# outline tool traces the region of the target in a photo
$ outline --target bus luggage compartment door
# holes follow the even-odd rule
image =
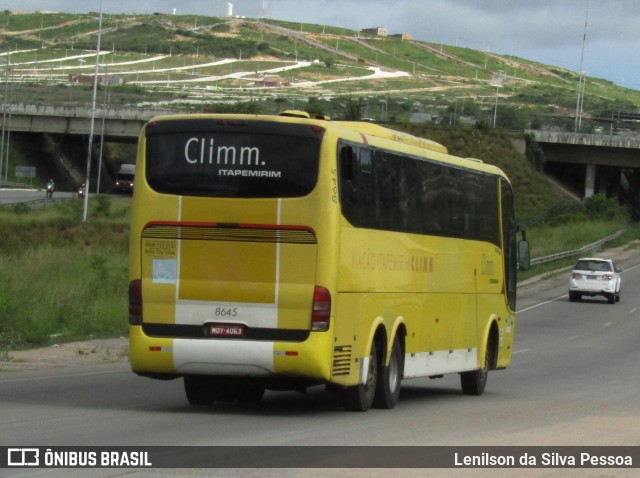
[[[224,324],[242,324],[248,328],[309,330],[310,325],[316,266],[316,237],[309,228],[266,226],[247,226],[223,227],[219,225],[185,226],[149,225],[143,234],[143,299],[145,310],[145,321],[191,325]]]

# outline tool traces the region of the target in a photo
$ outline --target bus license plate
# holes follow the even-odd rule
[[[209,336],[218,337],[244,337],[245,328],[243,324],[209,324],[208,328],[208,332]]]

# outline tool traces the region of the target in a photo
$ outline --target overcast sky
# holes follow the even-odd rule
[[[640,0],[350,0],[266,0],[267,16],[276,19],[345,27],[356,29],[381,26],[387,27],[390,33],[409,32],[416,39],[517,56],[523,58],[566,68],[578,72],[581,68],[590,76],[605,78],[623,86],[640,90],[640,62],[637,51],[640,44]],[[102,0],[102,8],[105,13],[135,13],[172,12],[174,7],[179,14],[225,16],[228,0]],[[0,9],[50,10],[74,13],[100,10],[100,0],[0,0]],[[261,15],[264,0],[232,0],[234,14],[255,18]],[[586,19],[587,21],[585,49],[582,57]]]

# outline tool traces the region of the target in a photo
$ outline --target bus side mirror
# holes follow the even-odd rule
[[[524,271],[528,270],[530,267],[530,250],[528,240],[524,239],[518,242],[518,252],[519,270]]]
[[[518,225],[516,229],[516,233],[521,232],[522,236],[522,240],[518,242],[518,266],[519,270],[524,271],[529,270],[530,266],[530,249],[529,244],[526,237],[526,229],[524,225]]]
[[[352,147],[348,146],[343,146],[340,151],[340,178],[346,181],[351,181],[354,176],[354,151]]]

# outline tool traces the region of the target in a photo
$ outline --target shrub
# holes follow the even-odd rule
[[[625,217],[628,217],[626,209],[620,206],[616,198],[606,198],[604,195],[598,194],[583,200],[585,211],[587,215],[590,219],[603,219],[608,220]]]

